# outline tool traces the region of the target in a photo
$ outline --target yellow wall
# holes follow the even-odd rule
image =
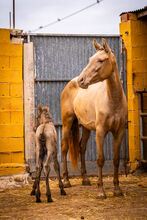
[[[24,148],[23,125],[23,91],[22,70],[22,64],[23,56],[22,52],[23,48],[22,44],[10,43],[10,30],[6,29],[0,29],[0,176],[3,175],[12,174],[20,172],[24,170]]]
[[[120,35],[121,35],[125,45],[127,52],[127,82],[128,104],[128,119],[129,123],[128,124],[129,146],[129,156],[131,164],[131,168],[134,169],[136,168],[136,159],[140,160],[140,131],[139,133],[140,128],[139,121],[139,95],[134,91],[138,90],[142,90],[147,87],[147,21],[145,21],[137,20],[137,18],[136,14],[129,14],[129,18],[128,20],[122,19],[123,20],[120,24]]]

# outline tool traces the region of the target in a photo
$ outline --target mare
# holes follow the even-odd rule
[[[98,198],[107,198],[103,187],[102,170],[104,163],[104,153],[103,149],[105,137],[109,131],[113,133],[113,153],[114,175],[114,195],[119,196],[123,194],[119,186],[119,180],[118,176],[119,162],[120,146],[124,133],[124,129],[127,118],[127,101],[121,83],[116,59],[114,54],[104,39],[102,39],[102,46],[94,40],[93,42],[96,52],[89,60],[89,62],[80,75],[69,82],[64,89],[61,96],[61,110],[63,126],[62,152],[63,158],[63,183],[65,187],[71,186],[68,175],[67,162],[67,153],[69,149],[69,155],[71,159],[71,164],[76,168],[80,151],[81,163],[81,174],[83,179],[82,181],[83,185],[88,185],[90,182],[86,174],[85,159],[86,144],[90,135],[90,130],[96,130],[96,141],[98,157],[97,156],[98,172]],[[78,121],[82,126],[82,136],[79,142],[79,128]]]
[[[43,106],[42,108],[39,104],[38,107],[38,115],[36,119],[35,124],[34,131],[36,131],[35,137],[36,145],[36,176],[31,194],[32,195],[36,195],[36,202],[41,202],[40,197],[41,196],[40,189],[39,184],[40,186],[40,180],[41,172],[44,166],[44,171],[46,179],[46,192],[47,200],[48,202],[52,202],[51,193],[49,185],[49,176],[51,159],[55,160],[54,161],[54,168],[56,172],[57,176],[59,180],[59,184],[61,195],[66,195],[66,193],[64,190],[63,184],[61,180],[60,173],[60,167],[57,158],[57,136],[55,128],[50,115],[49,108],[48,106]],[[43,163],[45,157],[46,155],[46,158],[44,164]]]

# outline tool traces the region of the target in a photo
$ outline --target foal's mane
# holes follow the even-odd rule
[[[48,122],[52,122],[52,120],[49,110],[48,106],[43,106],[42,109],[42,113],[41,111],[40,118],[43,112],[45,117],[45,122],[48,123]]]

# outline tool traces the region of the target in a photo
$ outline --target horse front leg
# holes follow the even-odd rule
[[[122,128],[116,133],[118,134],[113,134],[114,138],[113,152],[113,156],[114,172],[114,181],[113,179],[114,187],[114,196],[121,196],[123,195],[121,190],[119,186],[119,180],[118,173],[119,169],[120,155],[120,147],[121,143],[124,133],[124,128]]]
[[[71,187],[71,185],[69,179],[67,165],[67,155],[69,147],[68,144],[68,139],[70,130],[67,128],[63,126],[63,135],[62,144],[62,148],[63,164],[63,183],[65,188]]]
[[[85,154],[87,142],[89,138],[90,134],[90,131],[82,126],[82,137],[80,143],[80,147],[81,163],[81,175],[83,179],[82,181],[82,185],[90,185],[90,181],[87,176],[86,168],[85,163]]]
[[[98,127],[96,130],[96,139],[97,149],[98,157],[97,161],[98,167],[98,194],[97,198],[104,198],[102,199],[106,198],[106,195],[104,191],[103,184],[102,173],[102,169],[104,165],[104,154],[103,150],[104,140],[105,135],[103,130],[102,127]]]

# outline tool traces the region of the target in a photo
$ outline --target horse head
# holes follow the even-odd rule
[[[102,39],[103,46],[102,46],[96,42],[96,40],[93,41],[94,48],[96,49],[96,53],[89,59],[89,61],[88,65],[87,65],[79,76],[78,79],[78,85],[82,88],[86,89],[90,85],[104,80],[108,78],[110,78],[109,77],[113,71],[113,67],[116,60],[115,61],[115,57],[112,51],[106,42],[105,39]]]
[[[38,115],[36,119],[35,124],[36,126],[34,127],[38,127],[40,124],[50,122],[52,121],[49,108],[47,105],[42,107],[41,106],[39,103],[38,108]]]

